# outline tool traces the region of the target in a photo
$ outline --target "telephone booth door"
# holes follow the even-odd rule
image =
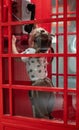
[[[79,79],[78,81],[79,73],[79,44],[78,46],[79,38],[79,15],[78,11],[79,5],[79,1],[77,0],[20,0],[0,0],[0,130],[47,130],[51,129],[60,130],[60,129],[65,130],[78,130],[79,128],[79,86]],[[32,27],[32,25],[38,25],[38,27],[42,27],[46,29],[49,33],[55,35],[52,39],[52,48],[54,49],[54,53],[50,53],[30,54],[26,55],[21,53],[22,52],[29,47],[28,41]],[[21,60],[22,57],[26,57],[30,58],[35,57],[46,57],[48,62],[47,66],[48,76],[53,83],[54,87],[44,86],[33,86],[30,79],[28,75],[28,70],[26,70],[26,65]],[[52,103],[53,106],[50,114],[52,118],[48,118],[42,117],[43,118],[36,117],[34,111],[34,107],[30,99],[29,92],[34,91],[46,93],[47,92],[52,95],[54,93],[55,97],[50,101],[49,97],[49,103],[47,109]],[[19,54],[14,54],[12,51],[12,35],[15,35],[17,40],[16,45]],[[41,105],[41,102],[47,97],[43,97],[45,98],[39,101],[38,100],[38,104]],[[29,9],[27,8],[29,3],[32,7]],[[49,64],[50,58],[53,58],[52,62]],[[27,25],[30,25],[27,30]]]

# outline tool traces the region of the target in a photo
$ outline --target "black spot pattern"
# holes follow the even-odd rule
[[[46,69],[45,72],[46,73],[47,73]]]
[[[41,65],[37,65],[38,69],[40,66]]]
[[[29,72],[32,72],[34,70],[30,69]]]
[[[31,63],[35,63],[33,59],[31,62]]]
[[[31,51],[29,50],[28,48],[27,52]]]
[[[40,73],[41,73],[41,70],[37,71]]]
[[[46,68],[46,66],[43,67]]]
[[[46,62],[45,58],[44,60],[44,64]]]
[[[29,61],[28,63],[29,67],[31,65]]]
[[[34,78],[36,76],[32,75],[31,74],[31,78]]]
[[[39,62],[39,59],[37,59],[37,62]]]

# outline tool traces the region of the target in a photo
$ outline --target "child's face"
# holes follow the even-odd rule
[[[36,28],[32,30],[29,36],[28,44],[29,42],[29,47],[33,47],[34,45],[34,37],[39,36],[42,30],[45,34],[49,34],[48,33],[45,29],[41,28]]]

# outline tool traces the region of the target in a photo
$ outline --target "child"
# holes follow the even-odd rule
[[[47,63],[47,58],[45,57],[21,57],[21,59],[24,63],[25,61],[27,71],[31,81],[32,81],[32,86],[42,86],[53,87],[52,81],[46,76],[48,76],[47,67],[48,61]],[[20,54],[27,54],[44,53],[48,53],[51,49],[52,51],[53,52],[54,52],[52,48],[51,47],[52,42],[52,38],[51,34],[48,33],[45,29],[41,28],[38,27],[38,28],[33,29],[30,34],[29,37],[28,44],[29,42],[29,48],[28,48]],[[48,92],[34,91],[30,91],[30,93],[29,93],[31,101],[32,101],[32,105],[34,106],[34,110],[33,110],[35,114],[35,117],[44,118],[42,117],[47,118],[54,118],[50,116],[52,115],[51,114],[54,104],[54,93]],[[13,53],[18,54],[19,52],[17,51],[16,44],[16,38],[13,34],[12,39],[12,47]]]

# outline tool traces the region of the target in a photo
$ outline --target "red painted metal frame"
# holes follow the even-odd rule
[[[76,112],[76,123],[78,128],[79,126],[79,99],[78,101],[79,97],[79,86],[78,88],[79,84],[79,78],[78,80],[79,74],[79,68],[78,70],[79,62],[78,58],[79,56],[79,15],[78,11],[79,5],[79,1],[75,1],[77,2],[76,15],[76,20],[77,24],[76,22],[76,27],[77,31],[76,29],[77,39],[76,38],[77,46],[77,64],[76,62],[77,66],[76,64],[77,70],[77,75],[76,73],[77,77],[77,81],[76,86],[77,86],[76,90],[77,88],[76,93],[76,98],[77,102],[76,100],[77,104],[76,102],[76,109],[77,107]]]
[[[28,21],[15,22],[11,21],[11,13],[12,15],[11,8],[11,2],[12,1],[8,0],[8,14],[7,13],[8,18],[8,22],[3,23],[2,20],[2,4],[3,0],[0,0],[0,130],[19,130],[23,129],[24,130],[42,130],[42,129],[46,130],[50,129],[61,130],[59,129],[66,130],[75,130],[79,129],[79,89],[79,79],[78,81],[79,73],[79,43],[79,13],[78,15],[79,1],[77,0],[76,1],[76,18],[72,17],[73,18],[67,18],[67,0],[64,1],[64,11],[63,13],[64,17],[59,19],[57,18],[52,19],[50,18],[51,12],[50,14],[50,9],[48,8],[46,8],[46,6],[51,8],[50,0],[33,0],[33,2],[37,5],[36,12],[36,18],[38,19],[31,21],[26,22]],[[64,88],[58,88],[56,87],[52,88],[43,88],[36,86],[37,87],[29,86],[28,84],[27,88],[25,85],[17,85],[12,84],[12,57],[21,57],[21,54],[17,55],[12,54],[11,50],[11,27],[15,25],[21,25],[31,23],[40,23],[41,26],[42,22],[44,26],[49,32],[50,30],[50,23],[54,21],[54,22],[59,21],[63,21],[64,23],[64,54],[59,54],[58,51],[58,39],[57,42],[57,52],[56,54],[48,54],[50,55],[45,54],[39,55],[39,56],[43,56],[52,57],[52,55],[53,55],[57,58],[59,57],[63,57],[64,59],[64,74],[61,75],[64,76]],[[13,106],[12,91],[15,90],[36,90],[49,91],[54,92],[52,91],[59,92],[63,92],[64,94],[64,117],[63,121],[52,120],[36,119],[32,118],[24,117],[13,116]],[[76,24],[77,48],[77,53],[73,55],[74,54],[68,54],[67,51],[67,21],[69,20],[76,20]],[[68,89],[67,84],[67,76],[68,78],[67,69],[67,60],[68,56],[76,56],[77,60],[77,64],[76,66],[77,70],[76,75],[77,78],[76,89]],[[68,101],[67,98],[68,92],[71,92],[76,93],[76,102],[77,100],[76,107],[76,124],[73,123],[69,124],[68,125],[67,112]],[[9,92],[9,97],[10,111],[9,115],[5,115],[3,112],[3,88],[8,88]],[[9,78],[9,83],[7,84],[3,84],[2,80],[2,74],[3,76],[2,69],[3,69],[2,62],[3,57],[7,57],[8,59]],[[9,44],[8,49],[8,54],[4,54],[2,50],[2,35],[3,37],[2,31],[3,27],[6,27],[7,25],[8,33]],[[58,75],[58,59],[56,61],[57,63],[57,67],[56,65],[57,74],[55,75]],[[56,28],[56,35],[58,35],[58,28]],[[47,15],[46,11],[48,9],[48,13]],[[47,28],[47,23],[49,23],[49,25]],[[46,4],[46,5],[44,9],[44,4]],[[36,53],[34,56],[38,56]],[[6,0],[4,2],[4,3],[7,2]],[[58,0],[55,2],[58,3]],[[27,56],[31,56],[30,54]],[[58,80],[57,78],[57,82],[58,83]],[[57,6],[58,8],[58,5],[56,4]],[[58,27],[58,26],[59,25],[55,26]],[[44,19],[41,18],[43,17]],[[57,84],[57,86],[59,85]]]

